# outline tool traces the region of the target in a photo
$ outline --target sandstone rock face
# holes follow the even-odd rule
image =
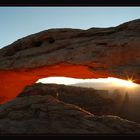
[[[79,78],[92,78],[113,77],[127,79],[132,77],[136,83],[140,83],[140,71],[139,73],[140,65],[140,19],[132,21],[120,25],[116,27],[104,28],[92,28],[87,30],[73,29],[52,29],[28,36],[18,40],[10,45],[5,47],[0,50],[0,85],[1,96],[6,96],[7,98],[4,102],[9,100],[17,96],[23,89],[26,85],[30,85],[36,81],[40,78],[51,76],[65,76]]]
[[[140,134],[140,124],[131,121],[125,120],[119,117],[115,116],[108,115],[104,116],[97,116],[73,104],[69,104],[62,101],[61,101],[55,97],[53,93],[47,94],[43,94],[39,91],[34,92],[34,94],[26,94],[27,90],[26,90],[25,94],[24,91],[17,97],[9,102],[6,103],[0,106],[0,134]]]

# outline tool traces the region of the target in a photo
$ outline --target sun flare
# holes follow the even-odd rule
[[[40,83],[38,82],[45,83],[53,83],[60,84],[69,85],[79,83],[91,82],[92,83],[101,83],[101,84],[105,83],[112,86],[120,87],[133,88],[137,86],[137,84],[133,83],[133,81],[131,79],[125,80],[120,79],[116,78],[109,77],[107,78],[90,79],[79,79],[75,78],[63,77],[50,77],[46,78],[40,79],[35,83]]]
[[[133,83],[133,81],[129,79],[128,80],[124,80],[115,78],[108,78],[111,80],[109,81],[113,83],[111,84],[122,87],[133,88],[137,86],[137,84]]]

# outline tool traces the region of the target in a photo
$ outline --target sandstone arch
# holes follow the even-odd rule
[[[52,29],[37,33],[23,38],[18,40],[11,44],[5,47],[0,50],[0,96],[5,96],[8,98],[4,102],[8,101],[18,95],[23,89],[27,85],[29,85],[37,81],[38,79],[50,76],[64,76],[78,78],[90,78],[113,77],[125,79],[132,76],[136,83],[140,83],[140,19],[137,20],[131,21],[120,25],[116,27],[104,28],[92,28],[87,30],[73,29]]]

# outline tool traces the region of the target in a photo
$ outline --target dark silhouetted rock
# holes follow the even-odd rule
[[[27,90],[26,88],[24,95],[24,91],[20,94],[22,95],[0,106],[0,134],[56,134],[136,134],[140,133],[140,124],[120,118],[120,117],[108,115],[104,116],[97,116],[75,105],[66,103],[55,98],[54,93],[53,95],[49,94],[43,94],[38,90],[34,95],[33,93],[30,95],[26,94]]]

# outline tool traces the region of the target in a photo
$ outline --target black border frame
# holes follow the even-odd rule
[[[104,7],[108,6],[109,8],[110,6],[113,7],[119,6],[122,7],[132,7],[134,6],[139,7],[140,5],[140,0],[105,0],[75,0],[71,1],[65,0],[30,0],[17,0],[19,1],[14,0],[11,2],[7,0],[1,0],[0,3],[0,8],[3,7],[38,7],[42,6],[53,7],[88,7],[102,6]],[[0,135],[1,137],[6,136],[11,136],[9,137],[18,136],[26,136],[33,137],[31,136],[39,137],[37,136],[50,137],[64,137],[62,138],[69,137],[69,138],[78,137],[82,138],[89,137],[102,137],[111,136],[115,137],[122,136],[129,136],[127,137],[134,136],[140,136],[140,134],[116,134],[118,135],[114,134],[84,134],[86,135],[80,134],[72,134],[74,135],[66,134],[50,134],[46,135],[42,134],[37,135],[37,134],[28,135],[18,134],[6,134],[4,135]]]

